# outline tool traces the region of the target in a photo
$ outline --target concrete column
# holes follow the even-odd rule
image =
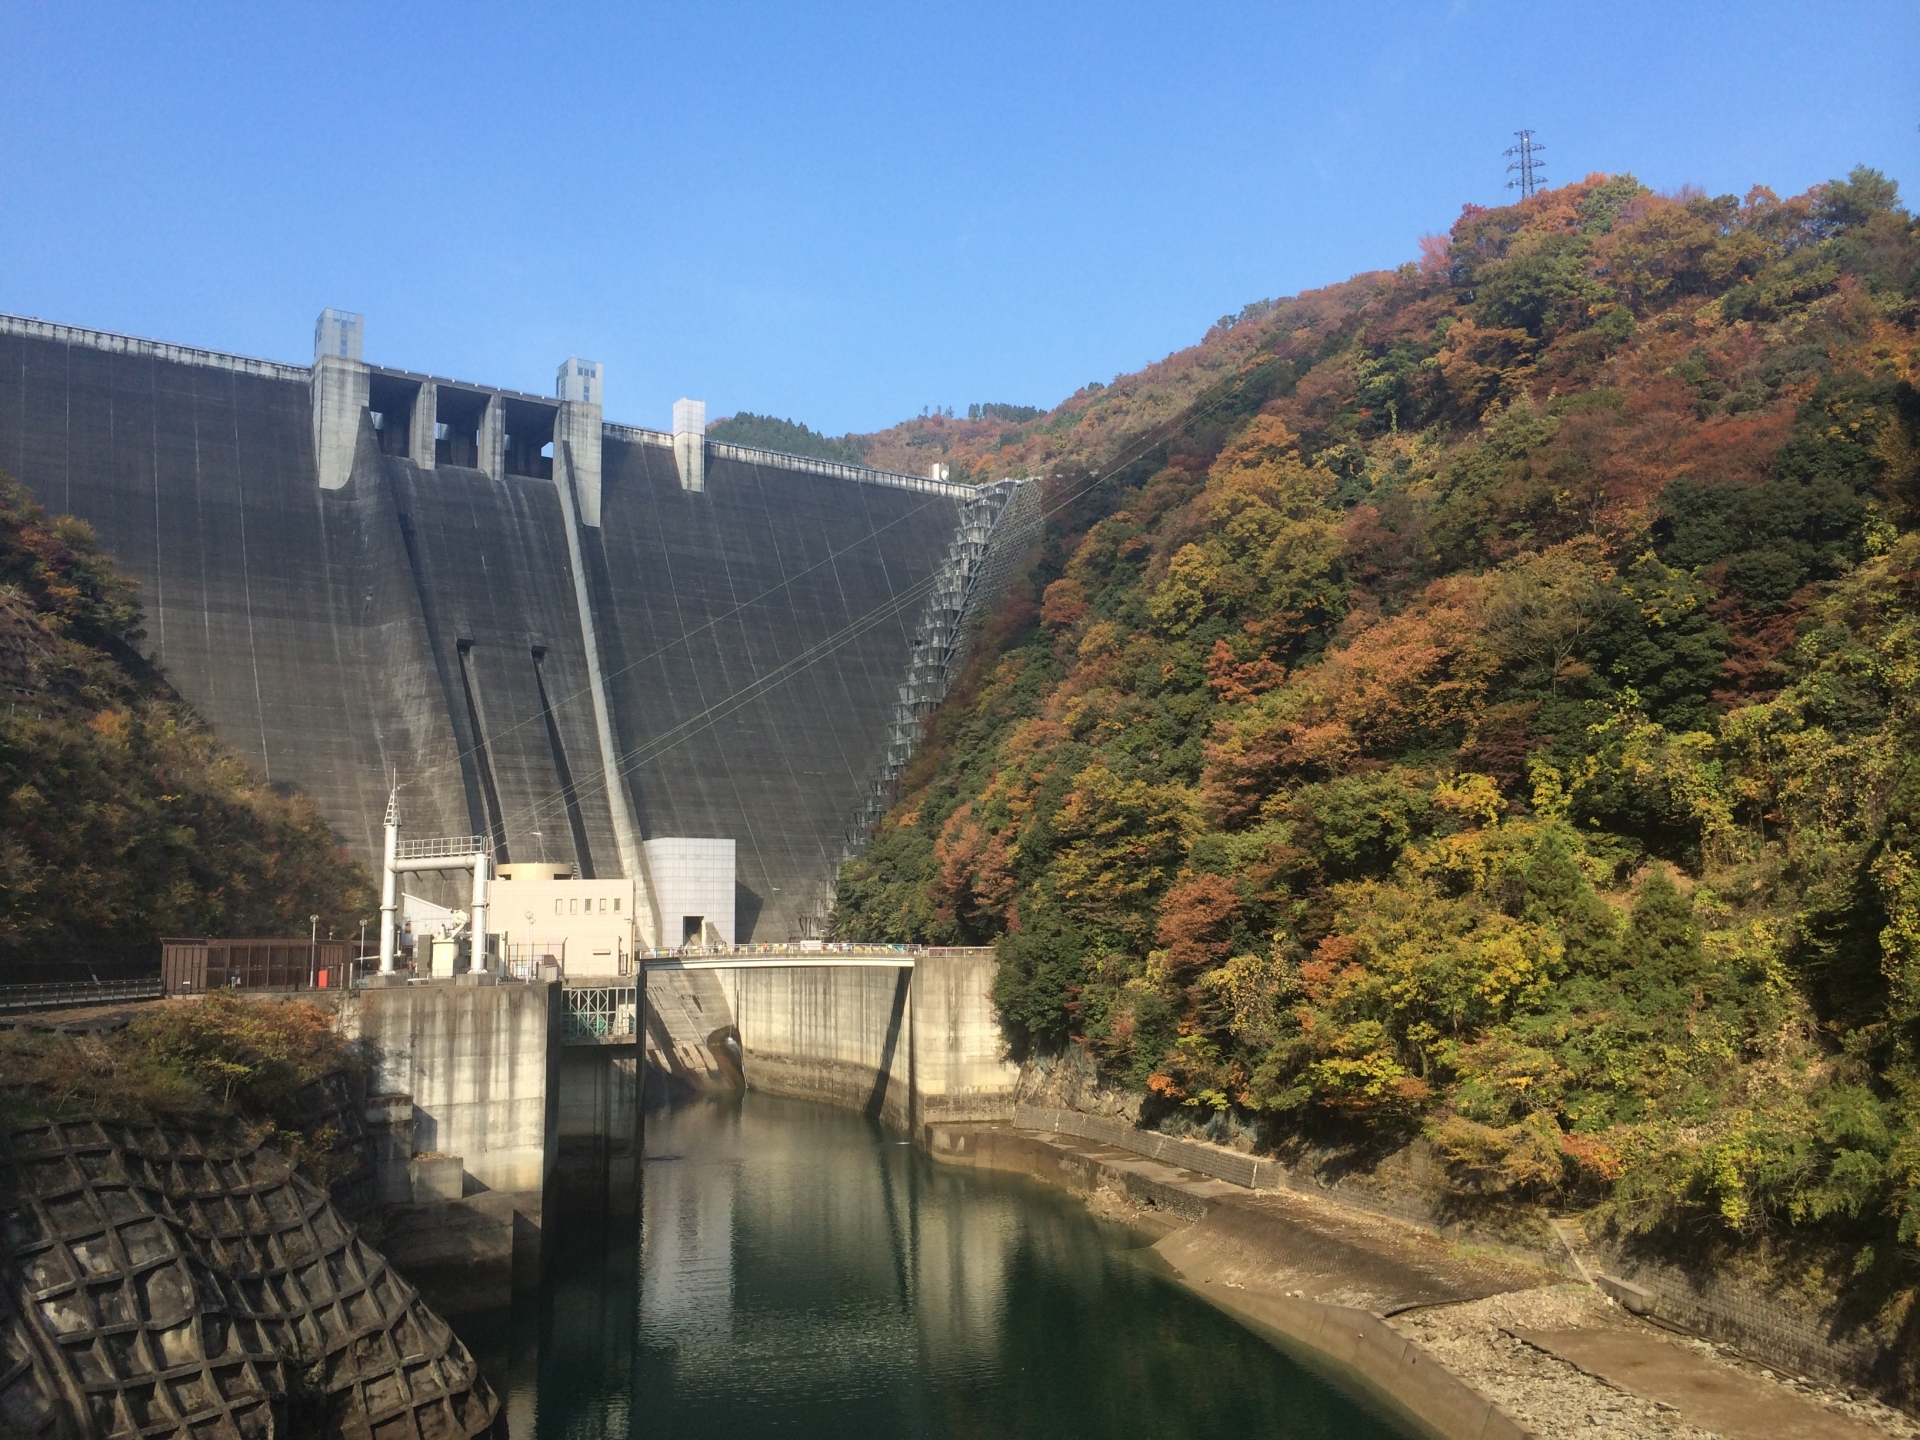
[[[369,377],[363,358],[364,316],[330,307],[322,311],[316,322],[311,391],[314,446],[319,485],[325,489],[342,489],[350,479],[362,415],[369,402]]]
[[[705,430],[706,422],[704,401],[682,398],[673,404],[673,436],[676,465],[683,490],[694,493],[704,493]]]
[[[414,402],[409,431],[409,459],[424,468],[434,468],[437,414],[437,385],[429,380],[421,383]]]
[[[469,973],[483,974],[486,969],[488,930],[488,907],[492,862],[490,854],[482,852],[474,857],[474,873],[470,914],[470,942]]]
[[[604,784],[623,877],[636,881],[636,912],[644,903],[645,913],[634,915],[644,944],[658,944],[657,908],[637,824],[631,810],[611,716],[611,704],[599,654],[594,616],[585,572],[580,527],[586,523],[577,504],[572,446],[561,442],[557,425],[554,449],[554,479],[560,501],[569,561],[581,631]]]
[[[504,448],[505,444],[504,405],[500,395],[489,395],[479,428],[477,466],[496,481],[503,477],[505,472]]]
[[[580,524],[593,528],[600,527],[602,475],[602,412],[600,404],[564,399],[558,407],[554,423],[553,440],[555,481],[560,482],[563,444],[570,453],[574,493]]]
[[[345,487],[350,479],[362,415],[367,411],[369,396],[368,368],[358,361],[329,355],[315,358],[311,383],[314,450],[320,488],[337,489]]]

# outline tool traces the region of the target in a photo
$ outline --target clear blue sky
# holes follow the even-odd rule
[[[995,400],[1043,405],[1192,342],[1223,311],[1413,257],[1417,235],[1446,228],[1463,202],[1498,203],[1512,130],[1536,129],[1552,180],[1625,169],[1657,188],[1797,191],[1863,162],[1886,170],[1920,201],[1920,5],[1894,3],[1323,4],[619,5],[73,5],[15,2],[0,8],[0,310],[304,363],[322,305],[365,311],[370,361],[549,393],[556,363],[572,352],[608,365],[608,418],[664,426],[676,395],[797,418],[829,432],[877,428],[933,405]]]

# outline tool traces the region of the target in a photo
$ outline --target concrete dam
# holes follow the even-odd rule
[[[486,836],[496,862],[555,862],[582,878],[633,880],[638,911],[651,894],[645,844],[654,836],[730,837],[737,843],[734,943],[805,939],[821,932],[837,865],[859,844],[963,654],[969,625],[1020,564],[1040,525],[1039,486],[1010,480],[978,487],[708,442],[702,404],[680,401],[669,432],[604,422],[600,366],[570,358],[552,398],[372,365],[363,360],[360,316],[323,312],[310,367],[263,361],[15,317],[0,317],[0,460],[48,509],[82,517],[141,588],[148,650],[170,681],[266,779],[305,790],[360,858],[377,866],[389,789],[397,779],[410,834]],[[658,919],[639,945],[681,943]]]

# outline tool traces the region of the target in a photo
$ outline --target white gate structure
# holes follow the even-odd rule
[[[473,877],[470,910],[470,950],[468,974],[485,974],[488,936],[487,913],[493,861],[491,843],[485,836],[467,836],[401,841],[400,816],[396,789],[391,793],[385,819],[379,974],[385,978],[395,974],[398,874],[471,869]]]

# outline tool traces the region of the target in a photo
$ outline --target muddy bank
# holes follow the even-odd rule
[[[1783,1377],[1710,1342],[1668,1334],[1636,1318],[1583,1281],[1504,1252],[1466,1246],[1396,1220],[1308,1194],[1254,1191],[1177,1165],[1077,1137],[1003,1127],[933,1126],[926,1136],[935,1159],[1025,1174],[1079,1196],[1097,1213],[1130,1223],[1156,1238],[1152,1252],[1172,1278],[1308,1361],[1354,1378],[1388,1400],[1430,1433],[1444,1437],[1665,1437],[1706,1440],[1711,1436],[1859,1440],[1885,1435],[1920,1440],[1920,1424],[1860,1393]]]
[[[1079,1141],[1002,1128],[929,1126],[929,1150],[937,1160],[1030,1175],[1081,1197],[1102,1213],[1135,1221],[1160,1237],[1153,1248],[1176,1280],[1322,1368],[1352,1377],[1445,1440],[1518,1440],[1529,1433],[1500,1406],[1475,1390],[1381,1318],[1409,1306],[1443,1304],[1536,1285],[1543,1276],[1507,1262],[1463,1263],[1436,1237],[1371,1216],[1314,1212],[1302,1198],[1249,1192],[1225,1181]]]

